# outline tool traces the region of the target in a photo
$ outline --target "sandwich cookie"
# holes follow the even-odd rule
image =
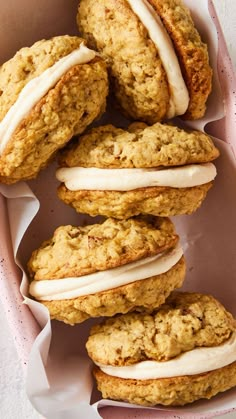
[[[113,90],[121,108],[127,116],[137,120],[141,120],[150,124],[168,118],[181,115],[188,119],[197,119],[202,117],[205,112],[207,99],[211,91],[212,73],[209,63],[207,46],[203,43],[199,34],[195,27],[189,11],[181,0],[80,0],[79,5],[77,19],[78,26],[82,36],[86,38],[89,46],[98,50],[106,60],[109,68]]]
[[[152,314],[132,313],[117,316],[93,327],[86,346],[89,355],[96,365],[94,373],[99,389],[102,393],[103,398],[126,401],[145,406],[153,406],[157,404],[179,406],[204,398],[209,399],[219,393],[227,390],[236,385],[236,323],[231,314],[226,311],[222,305],[211,296],[194,293],[173,293],[159,309]]]
[[[4,183],[12,183],[26,179],[34,178],[55,154],[57,150],[64,146],[75,134],[82,133],[90,123],[104,111],[108,92],[108,83],[106,66],[103,60],[93,51],[86,47],[84,40],[77,37],[60,36],[47,40],[41,40],[29,48],[24,48],[18,51],[14,57],[0,67],[0,181]]]
[[[92,216],[100,215],[122,219],[142,214],[151,214],[157,216],[169,216],[192,213],[200,206],[213,183],[216,173],[216,167],[210,162],[220,155],[210,137],[203,133],[196,131],[185,131],[174,126],[157,123],[149,127],[143,123],[133,123],[127,131],[110,125],[102,126],[92,129],[82,136],[67,150],[63,152],[60,161],[61,166],[56,173],[57,179],[62,182],[58,189],[58,195],[61,200],[73,207],[79,212],[88,214]]]
[[[179,239],[170,220],[153,217],[138,217],[133,219],[118,221],[114,219],[107,219],[104,223],[80,227],[64,226],[57,229],[51,239],[43,243],[39,249],[34,251],[28,264],[29,273],[31,278],[29,290],[30,295],[48,307],[52,319],[60,320],[72,325],[83,321],[90,317],[109,316],[119,313],[126,313],[135,309],[139,311],[151,311],[163,303],[172,290],[181,286],[185,275],[185,265],[182,248],[179,243]]]

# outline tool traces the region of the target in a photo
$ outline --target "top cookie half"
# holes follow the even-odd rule
[[[23,48],[17,52],[15,56],[0,67],[0,181],[6,183],[13,183],[19,180],[27,179],[35,177],[41,168],[45,166],[59,148],[63,147],[75,134],[82,133],[89,124],[105,110],[106,98],[108,91],[108,83],[106,66],[103,60],[93,51],[87,48],[83,39],[77,37],[59,36],[51,39],[39,41],[29,48]]]
[[[101,53],[108,63],[112,83],[115,95],[122,109],[127,116],[150,123],[180,115],[188,119],[197,119],[202,117],[205,112],[207,99],[211,90],[212,71],[209,64],[207,46],[203,43],[191,17],[190,13],[181,0],[80,0],[77,18],[79,29],[90,45]]]

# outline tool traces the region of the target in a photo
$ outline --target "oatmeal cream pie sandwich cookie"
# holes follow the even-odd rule
[[[92,121],[105,111],[106,99],[108,92],[108,82],[106,66],[103,60],[92,50],[87,47],[83,39],[66,35],[36,42],[33,46],[19,50],[14,57],[0,67],[0,182],[11,183],[35,177],[54,155],[58,149],[62,147],[76,134],[82,133]]]
[[[92,216],[100,215],[122,219],[142,214],[151,214],[157,216],[169,216],[193,213],[202,203],[216,176],[216,169],[211,161],[218,157],[219,153],[211,138],[205,134],[198,131],[188,131],[169,125],[157,123],[149,127],[143,123],[134,123],[126,130],[107,125],[92,129],[78,139],[66,150],[62,154],[60,161],[61,166],[56,173],[57,179],[62,182],[58,189],[58,195],[61,200],[75,208],[78,212],[88,214]]]
[[[86,38],[89,46],[99,51],[105,59],[108,65],[114,93],[121,108],[126,115],[136,120],[141,120],[150,124],[165,119],[180,115],[187,119],[199,119],[204,115],[206,108],[206,102],[212,87],[212,71],[210,67],[207,47],[203,42],[195,26],[189,11],[181,0],[80,0],[79,5],[77,19],[78,26],[82,36]]]
[[[154,217],[139,217],[120,221],[113,219],[107,219],[104,223],[81,227],[63,226],[58,228],[51,239],[43,243],[39,249],[34,251],[28,264],[31,281],[28,293],[48,308],[52,319],[56,319],[72,325],[83,321],[90,317],[107,316],[112,316],[118,313],[126,313],[134,310],[150,312],[155,308],[160,306],[174,289],[182,285],[185,274],[185,263],[182,249],[179,243],[179,239],[170,220]]]
[[[236,322],[220,303],[211,296],[195,293],[178,293],[174,292],[159,309],[151,314],[139,313],[131,313],[117,316],[93,327],[86,345],[88,353],[96,365],[94,373],[99,389],[102,393],[103,398],[126,401],[143,406],[154,406],[158,404],[169,406],[181,406],[203,398],[209,399],[219,393],[236,386]]]

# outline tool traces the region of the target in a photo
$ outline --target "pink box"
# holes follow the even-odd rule
[[[20,285],[22,277],[22,272],[16,265],[13,251],[11,238],[15,236],[16,227],[9,213],[12,204],[11,199],[12,189],[2,186],[0,197],[0,229],[1,233],[0,250],[0,264],[1,298],[8,321],[15,339],[16,345],[26,375],[29,356],[32,346],[41,329],[39,323],[44,323],[44,319],[36,319],[27,305],[22,304],[23,298],[20,292]],[[6,5],[2,5],[1,18],[3,25],[0,30],[9,33],[8,43],[3,42],[4,37],[0,36],[0,50],[2,54],[1,60],[8,59],[20,46],[29,45],[40,38],[68,32],[77,34],[74,20],[78,1],[57,0],[55,9],[46,2],[40,2],[41,11],[45,8],[44,18],[40,19],[46,23],[41,26],[36,25],[37,19],[32,18],[31,26],[29,23],[31,14],[39,13],[39,6],[36,0],[30,2],[23,0],[18,10],[11,11],[11,15]],[[219,44],[217,69],[225,106],[225,116],[218,121],[212,122],[207,126],[207,132],[224,141],[228,146],[228,153],[232,150],[231,157],[227,161],[231,163],[235,170],[236,142],[234,138],[236,127],[236,80],[220,26],[214,10],[213,3],[208,0],[209,10],[217,30]],[[105,418],[150,418],[166,417],[173,418],[176,413],[186,418],[195,417],[212,417],[213,413],[208,411],[203,415],[196,412],[191,413],[191,405],[185,409],[176,410],[172,413],[167,409],[163,410],[131,409],[120,407],[105,407],[100,410],[100,414]],[[35,237],[37,223],[36,219],[29,229],[28,237],[32,242],[32,251],[43,235],[44,231],[40,232],[39,237]],[[39,181],[29,182],[32,189],[41,195],[44,181],[51,169],[41,175]],[[220,396],[218,406],[214,413],[216,417],[216,410],[220,413],[234,409]],[[214,290],[219,298],[222,290],[222,302],[227,304],[227,293],[224,289],[224,279],[221,284],[217,284]],[[236,193],[232,198],[232,208],[236,207]],[[227,306],[235,313],[235,308],[230,301]],[[228,263],[226,259],[222,248],[223,263]],[[54,325],[53,332],[58,334],[58,327]],[[22,26],[26,18],[29,24]],[[16,18],[14,31],[11,29]],[[59,222],[58,215],[53,223]],[[204,286],[200,285],[200,290],[204,289]],[[43,209],[49,212],[49,207]],[[27,18],[24,13],[27,9]],[[233,270],[236,274],[236,265]],[[21,36],[17,35],[21,30]]]

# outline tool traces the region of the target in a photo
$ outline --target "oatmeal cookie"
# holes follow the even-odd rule
[[[84,227],[63,226],[58,228],[51,239],[43,243],[41,247],[33,252],[28,264],[28,270],[32,281],[29,290],[30,294],[47,306],[52,317],[70,324],[79,323],[89,317],[111,316],[117,313],[125,313],[136,309],[142,311],[152,311],[154,307],[159,307],[174,289],[182,285],[185,275],[185,264],[182,250],[178,242],[178,237],[170,220],[165,218],[161,219],[154,217],[139,217],[132,219],[118,221],[114,219],[108,219],[101,224],[97,224]]]
[[[144,123],[135,122],[130,125],[127,130],[116,127],[110,124],[90,129],[86,134],[82,135],[66,151],[61,154],[60,159],[61,166],[70,167],[74,167],[79,166],[83,167],[110,168],[138,168],[167,167],[178,166],[197,163],[206,163],[215,160],[219,155],[219,151],[215,146],[210,136],[200,131],[183,129],[173,125],[159,123],[149,126]]]
[[[202,374],[198,374],[191,376],[181,376],[170,378],[155,379],[147,380],[123,379],[106,374],[97,367],[94,368],[94,375],[97,381],[98,389],[102,392],[102,397],[116,400],[125,401],[134,404],[145,406],[154,406],[158,404],[169,406],[182,406],[201,399],[209,399],[215,396],[219,393],[226,391],[236,386],[236,361],[224,367]]]
[[[209,63],[208,50],[195,27],[189,11],[181,0],[147,0],[143,1],[125,0],[80,0],[79,5],[77,19],[79,30],[86,39],[91,47],[97,49],[105,59],[108,65],[114,93],[121,108],[126,115],[134,119],[142,120],[150,124],[177,115],[183,115],[188,119],[199,119],[205,114],[206,102],[212,87],[212,71]],[[171,73],[175,75],[173,79]]]
[[[72,325],[83,321],[91,317],[99,317],[104,316],[108,317],[113,316],[118,313],[126,313],[135,310],[141,312],[149,312],[163,304],[173,289],[182,287],[186,269],[183,256],[170,270],[162,274],[147,278],[141,281],[136,281],[129,284],[105,291],[68,300],[50,301],[43,301],[43,303],[49,310],[51,319],[56,319]]]
[[[215,346],[219,345],[229,338],[231,334],[236,328],[236,324],[234,319],[216,299],[209,295],[204,295],[196,293],[186,293],[176,292],[171,294],[164,304],[155,312],[151,314],[132,313],[106,320],[103,324],[94,326],[91,330],[90,336],[86,346],[90,357],[96,362],[107,365],[119,366],[130,365],[146,360],[167,361],[172,358],[179,356],[181,353],[192,350],[197,347],[211,346]]]
[[[94,373],[99,389],[102,393],[103,398],[126,401],[146,406],[153,406],[157,404],[180,406],[204,398],[209,399],[219,393],[227,390],[236,385],[236,322],[232,315],[216,300],[212,296],[195,293],[186,293],[174,292],[169,296],[164,304],[152,313],[130,313],[105,320],[101,324],[92,327],[86,346],[89,355],[95,363]]]
[[[62,201],[76,209],[77,212],[86,213],[92,216],[101,215],[123,219],[142,214],[149,214],[157,216],[168,216],[193,213],[201,205],[213,183],[212,181],[216,173],[211,161],[218,157],[219,153],[212,140],[209,136],[198,131],[187,131],[174,126],[158,123],[148,126],[143,123],[134,123],[126,130],[109,125],[91,129],[72,144],[60,157],[60,168],[55,176],[62,182],[58,189],[58,196]],[[212,177],[203,178],[201,174],[206,167],[214,172]],[[171,174],[171,181],[164,180],[160,183],[157,177]],[[192,170],[196,170],[200,173],[193,184]],[[176,183],[178,173],[182,173],[180,183]],[[192,180],[184,186],[183,182],[188,178]],[[149,178],[156,173],[154,183]],[[149,179],[145,184],[143,178],[148,175]]]
[[[213,184],[210,182],[203,185],[190,188],[178,188],[158,187],[140,188],[133,191],[124,192],[116,191],[91,191],[87,190],[73,191],[68,190],[65,185],[61,185],[58,189],[58,196],[61,200],[75,209],[79,213],[84,213],[93,216],[102,215],[108,217],[113,217],[119,219],[126,219],[141,214],[149,214],[157,216],[169,216],[191,214],[199,208]]]
[[[83,38],[64,36],[59,36],[51,39],[38,41],[33,46],[19,50],[14,57],[2,65],[0,69],[0,132],[1,136],[0,149],[0,181],[4,183],[13,183],[20,180],[33,178],[52,158],[58,149],[62,148],[75,134],[82,133],[90,123],[104,111],[108,92],[108,82],[106,65],[103,60],[85,46]]]

